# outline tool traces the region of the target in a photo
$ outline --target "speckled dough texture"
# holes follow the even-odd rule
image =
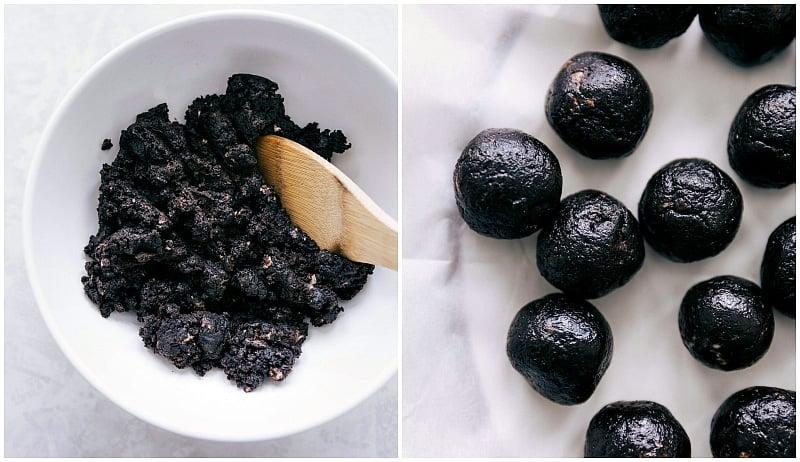
[[[743,66],[754,66],[768,61],[783,50],[794,40],[796,32],[796,7],[793,3],[782,5],[712,5],[702,6],[699,15],[699,21],[706,38],[715,48],[733,62]]]
[[[704,159],[693,158],[674,160],[657,171],[648,181],[639,203],[638,215],[646,241],[659,253],[675,262],[693,262],[716,255],[726,248],[735,237],[741,222],[743,207],[742,195],[733,180],[713,163]]]
[[[653,111],[653,99],[649,86],[640,72],[628,61],[606,53],[594,52],[584,52],[572,57],[562,66],[548,90],[545,107],[545,113],[549,123],[565,143],[585,156],[596,159],[625,157],[631,154],[643,138],[648,128]]]
[[[763,386],[754,386],[736,392],[722,403],[713,417],[711,424],[710,445],[714,457],[738,457],[789,458],[796,457],[796,392],[775,387]]]
[[[601,297],[627,283],[642,266],[645,254],[644,243],[637,220],[624,204],[604,192],[593,190],[584,190],[564,198],[556,216],[542,231],[538,238],[536,253],[537,267],[545,279],[559,289],[570,295],[590,299]]]
[[[709,367],[726,371],[742,369],[750,366],[757,362],[769,349],[774,334],[775,324],[772,310],[764,304],[760,288],[755,283],[739,277],[731,276],[719,276],[693,285],[685,295],[680,306],[678,324],[683,344],[697,360]]]
[[[562,188],[562,179],[559,162],[549,148],[532,136],[516,129],[485,129],[470,141],[464,149],[456,164],[453,175],[456,203],[462,218],[474,231],[489,237],[508,239],[525,237],[537,231],[552,218],[558,206]]]
[[[307,146],[327,159],[349,147],[341,131],[321,130],[313,123],[301,128],[286,115],[277,84],[262,77],[238,73],[229,78],[226,94],[199,97],[187,108],[185,125],[170,121],[166,104],[161,104],[140,115],[120,136],[120,150],[113,162],[102,167],[98,210],[99,228],[85,248],[87,275],[82,278],[85,291],[105,318],[114,312],[135,311],[144,345],[179,368],[190,367],[201,375],[218,366],[244,391],[252,391],[267,379],[281,382],[292,369],[308,333],[308,323],[319,326],[333,322],[341,311],[338,299],[350,299],[363,287],[374,266],[353,262],[321,249],[290,221],[273,189],[267,185],[257,168],[253,145],[257,137],[275,132]]]
[[[794,319],[796,314],[796,217],[791,217],[778,226],[769,236],[762,261],[761,270],[761,283],[764,301],[770,306],[787,316]]]
[[[739,110],[731,126],[728,141],[728,154],[730,165],[740,177],[756,186],[774,188],[781,188],[796,182],[796,90],[794,86],[784,85],[768,85],[757,90],[746,99]]]
[[[538,392],[546,398],[558,404],[573,405],[585,402],[593,393],[610,363],[613,350],[613,340],[611,328],[601,313],[589,302],[559,294],[551,294],[527,304],[516,315],[509,329],[506,350],[511,364],[528,382]]]
[[[619,401],[607,405],[600,409],[591,420],[587,429],[584,451],[584,457],[615,457],[628,458],[661,457],[691,457],[691,445],[688,435],[682,426],[667,408],[660,404],[650,401]]]
[[[697,14],[697,7],[693,5],[634,5],[609,4],[605,5],[598,5],[600,17],[607,32],[614,39],[620,42],[634,47],[647,49],[660,47],[669,41],[683,34],[688,28]]]

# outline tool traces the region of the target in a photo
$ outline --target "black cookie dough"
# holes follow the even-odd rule
[[[731,166],[742,178],[759,187],[780,188],[795,183],[796,175],[795,153],[796,147],[796,90],[794,86],[782,85],[768,85],[757,90],[747,98],[739,110],[730,129],[728,141],[728,156]]]
[[[745,457],[780,458],[796,458],[796,392],[775,387],[755,386],[738,391],[725,400],[714,415],[711,424],[710,446],[714,457],[740,458]]]
[[[750,366],[757,362],[769,349],[774,333],[774,318],[771,308],[764,304],[760,288],[753,282],[734,276],[720,276],[695,284],[688,290],[680,305],[678,321],[679,329],[683,343],[695,359],[709,367],[726,371],[742,369]]]
[[[621,202],[604,192],[593,190],[584,190],[568,196],[563,200],[555,217],[542,231],[538,237],[536,258],[538,268],[544,278],[553,285],[567,294],[586,299],[598,298],[627,283],[642,266],[645,254],[644,243],[637,220]]]
[[[710,5],[702,6],[699,15],[700,24],[706,38],[714,47],[734,63],[744,66],[751,66],[767,62],[790,44],[795,38],[796,24],[794,3],[781,5]]]
[[[586,435],[584,457],[617,457],[632,458],[655,457],[691,457],[691,445],[688,435],[682,426],[666,407],[651,401],[619,401],[604,406],[591,420]]]
[[[769,236],[763,258],[760,272],[763,298],[766,303],[780,312],[794,319],[796,314],[796,217],[791,217],[778,226]]]
[[[634,5],[608,4],[606,5],[598,5],[601,19],[608,34],[615,40],[634,47],[647,49],[660,47],[672,39],[678,37],[688,29],[697,14],[697,7],[693,5]]]
[[[507,339],[507,355],[512,365],[536,391],[546,398],[559,404],[572,405],[584,402],[591,396],[610,363],[613,347],[613,339],[609,325],[600,312],[588,302],[561,294],[551,294],[526,305],[517,313],[509,329]]]
[[[113,146],[112,140],[107,138],[105,139],[104,139],[101,145],[101,150],[105,151],[106,150],[110,150]]]
[[[284,112],[283,98],[277,93],[277,84],[259,76],[237,74],[229,78],[226,94],[199,97],[187,108],[185,125],[169,120],[166,103],[141,114],[120,136],[119,152],[113,162],[102,166],[98,212],[99,228],[84,250],[89,257],[83,282],[85,291],[105,318],[113,312],[134,311],[141,325],[139,333],[146,347],[172,362],[177,368],[191,367],[200,375],[218,366],[245,391],[251,391],[267,378],[278,381],[288,374],[308,333],[308,323],[318,326],[332,322],[342,310],[338,300],[352,298],[362,287],[374,267],[353,262],[321,249],[299,229],[293,225],[272,188],[266,184],[257,167],[252,143],[258,136],[276,132],[301,143],[327,158],[350,147],[341,131],[320,130],[315,123],[300,128]]]
[[[549,88],[545,109],[547,120],[563,141],[583,155],[594,159],[617,158],[630,155],[638,145],[647,131],[653,110],[653,100],[651,92],[644,78],[632,64],[616,56],[597,52],[585,52],[574,56],[564,64]]]
[[[544,144],[526,133],[512,129],[488,129],[481,132],[467,144],[456,164],[453,177],[456,202],[459,212],[470,228],[483,235],[496,238],[511,239],[525,237],[537,231],[552,218],[559,203],[562,187],[562,177],[558,160]]]
[[[743,206],[742,195],[732,179],[715,165],[707,160],[694,158],[676,160],[659,169],[648,181],[639,203],[638,216],[646,240],[657,252],[675,262],[689,262],[701,260],[717,254],[726,248],[734,238],[740,225]]]

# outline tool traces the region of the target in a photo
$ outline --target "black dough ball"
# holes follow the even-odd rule
[[[699,14],[700,24],[706,38],[714,47],[734,63],[744,66],[752,66],[768,61],[785,48],[794,40],[796,31],[795,4],[771,5],[743,5],[709,5],[701,7]]]
[[[637,220],[624,204],[604,192],[593,190],[584,190],[568,196],[563,200],[553,221],[544,227],[538,238],[536,259],[538,268],[544,278],[554,286],[566,293],[577,297],[589,299],[598,298],[627,283],[642,266],[645,254],[644,243]]]
[[[564,64],[549,88],[545,109],[547,120],[564,142],[585,156],[595,159],[618,158],[630,155],[638,145],[647,131],[653,110],[653,100],[651,92],[644,78],[632,64],[616,56],[595,52],[584,52],[573,57]]]
[[[745,279],[734,276],[720,276],[695,284],[688,290],[680,304],[678,323],[682,342],[696,360],[711,368],[727,371],[742,369],[750,366],[757,362],[769,349],[774,333],[774,318],[772,310],[764,303],[759,286]]]
[[[666,407],[651,401],[619,401],[604,406],[591,420],[587,431],[584,452],[584,457],[618,457],[631,458],[654,457],[683,457],[687,458],[691,456],[691,444],[686,431]]]
[[[742,195],[733,180],[715,165],[707,160],[694,158],[676,160],[659,169],[648,181],[639,204],[638,216],[646,241],[659,253],[675,262],[691,262],[701,260],[718,254],[732,242],[738,230],[741,220],[743,205]]]
[[[778,458],[796,458],[796,392],[775,387],[755,386],[738,391],[725,400],[714,415],[711,424],[710,446],[714,457],[740,458],[745,457]]]
[[[617,41],[634,47],[647,49],[660,47],[672,39],[678,37],[688,29],[697,14],[697,7],[693,5],[636,5],[609,4],[605,5],[598,5],[600,16],[604,26],[610,37]]]
[[[770,306],[794,320],[796,313],[796,217],[792,217],[781,224],[769,236],[761,266],[761,282],[764,301]]]
[[[756,186],[772,188],[781,188],[794,183],[796,178],[795,156],[796,142],[796,90],[794,86],[782,85],[768,85],[756,91],[747,98],[739,110],[730,129],[728,141],[728,155],[731,166],[739,176]]]
[[[520,238],[533,234],[552,218],[558,206],[562,188],[562,177],[559,162],[549,148],[535,138],[521,131],[512,129],[488,129],[481,132],[466,145],[456,164],[453,175],[457,208],[467,225],[480,234],[494,238],[511,239]]]
[[[527,304],[518,312],[511,324],[507,338],[507,355],[512,365],[528,382],[538,392],[547,399],[562,405],[572,405],[584,402],[591,396],[609,365],[613,348],[613,339],[609,325],[600,312],[588,302],[561,294],[551,294]]]

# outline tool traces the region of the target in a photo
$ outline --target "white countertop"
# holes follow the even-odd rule
[[[38,311],[26,277],[22,247],[21,212],[25,179],[34,151],[48,119],[67,92],[96,61],[129,38],[166,21],[191,14],[222,8],[214,5],[60,6],[36,6],[6,5],[5,10],[5,302],[5,402],[5,457],[388,457],[397,456],[397,375],[362,404],[336,419],[305,432],[276,440],[247,443],[220,443],[184,437],[155,427],[125,412],[93,388],[66,359],[50,335]],[[329,27],[362,45],[397,74],[397,6],[274,5],[240,7],[270,10],[297,15]]]

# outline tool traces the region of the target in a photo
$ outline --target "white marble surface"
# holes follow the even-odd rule
[[[727,160],[726,143],[731,120],[748,94],[769,83],[795,84],[795,43],[768,64],[750,69],[734,66],[708,45],[696,20],[686,34],[656,50],[637,50],[612,41],[602,27],[595,5],[408,5],[403,8],[403,340],[402,417],[404,456],[581,457],[588,420],[604,405],[615,400],[651,399],[668,407],[691,436],[693,457],[711,456],[708,441],[710,420],[718,405],[734,391],[753,385],[769,385],[795,389],[796,322],[776,314],[776,331],[770,350],[755,366],[728,374],[708,368],[693,359],[682,345],[677,326],[677,310],[684,293],[692,284],[720,274],[734,274],[756,281],[767,237],[773,228],[796,212],[795,185],[778,191],[750,187],[732,172]],[[644,266],[627,285],[592,303],[605,315],[614,333],[614,352],[610,366],[592,397],[584,404],[570,407],[557,405],[538,395],[510,365],[505,353],[506,334],[513,316],[525,304],[556,290],[539,275],[535,260],[536,235],[520,240],[495,240],[478,235],[466,226],[455,207],[452,178],[455,162],[467,142],[481,130],[493,127],[517,128],[532,134],[551,148],[560,161],[564,179],[564,196],[586,188],[604,189],[635,211],[646,181],[658,168],[675,158],[696,156],[710,159],[735,179],[745,199],[742,226],[730,247],[716,257],[690,264],[676,264],[658,255],[648,247]],[[634,63],[651,85],[655,108],[650,128],[638,150],[625,160],[596,161],[581,157],[561,141],[545,120],[544,102],[548,86],[563,63],[574,54],[589,50],[610,52]]]
[[[138,457],[328,457],[389,457],[397,455],[397,376],[371,397],[341,417],[302,433],[271,441],[233,444],[204,441],[173,434],[137,419],[109,401],[80,376],[57,347],[40,316],[26,278],[21,243],[21,210],[25,178],[34,150],[49,117],[66,93],[97,60],[126,40],[151,27],[181,16],[223,8],[215,5],[62,6],[35,6],[5,5],[5,158],[4,162],[5,226],[4,362],[5,457],[106,457],[115,456]],[[392,71],[397,72],[397,7],[392,5],[275,5],[267,6],[242,6],[293,14],[320,23],[356,41],[383,61]]]

